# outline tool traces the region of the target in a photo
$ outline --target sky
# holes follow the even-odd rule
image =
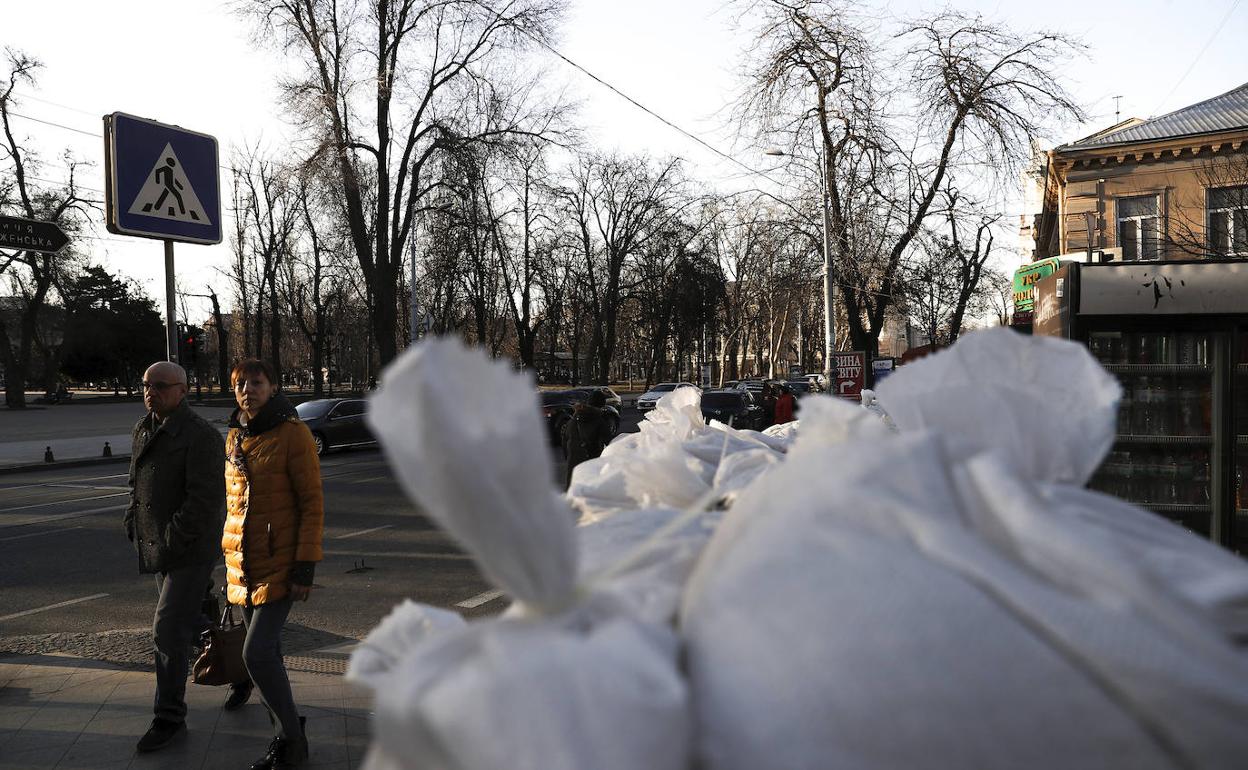
[[[225,165],[230,146],[258,143],[279,149],[291,134],[277,101],[276,82],[283,68],[281,52],[252,39],[248,25],[219,0],[60,0],[40,3],[2,0],[0,46],[21,50],[43,61],[36,90],[27,92],[13,125],[48,164],[41,177],[57,181],[64,175],[58,158],[65,149],[96,164],[80,181],[103,199],[102,115],[119,110],[217,136]],[[1041,4],[994,0],[908,1],[866,4],[882,17],[909,18],[950,5],[1025,30],[1054,29],[1079,38],[1083,51],[1055,72],[1092,116],[1086,125],[1058,127],[1053,144],[1070,141],[1113,123],[1118,95],[1122,118],[1155,116],[1227,91],[1248,80],[1244,42],[1248,37],[1248,4],[1240,0],[1050,0]],[[741,86],[738,75],[749,32],[735,28],[736,11],[719,0],[571,0],[555,46],[567,57],[652,110],[752,169],[768,169],[767,159],[732,135],[726,110]],[[578,119],[597,148],[685,158],[692,176],[720,189],[739,189],[763,182],[545,53],[548,78],[565,85],[580,102]],[[163,306],[163,250],[159,241],[111,235],[100,226],[87,245],[94,261],[136,280]],[[178,282],[188,292],[212,283],[224,297],[230,293],[221,271],[229,257],[229,244],[176,246]],[[997,204],[1013,223],[1021,212],[1021,193],[1007,187]],[[201,322],[206,309],[191,303],[192,322]]]

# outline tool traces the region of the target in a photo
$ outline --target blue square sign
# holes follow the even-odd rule
[[[105,134],[106,217],[108,230],[113,233],[200,244],[221,243],[222,237],[217,141],[215,137],[118,112],[104,117]]]

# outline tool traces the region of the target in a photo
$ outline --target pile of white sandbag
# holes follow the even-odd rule
[[[636,434],[619,437],[599,458],[577,467],[568,496],[557,494],[529,381],[450,340],[424,343],[392,365],[370,411],[371,423],[408,494],[473,555],[484,574],[516,602],[498,619],[467,623],[448,611],[405,602],[373,631],[352,658],[349,677],[374,689],[377,706],[369,768],[688,768],[1241,767],[1248,752],[1248,568],[1238,558],[1132,505],[1082,489],[1111,444],[1119,387],[1078,345],[999,330],[970,334],[951,349],[903,368],[882,384],[871,410],[819,395],[803,399],[801,425],[772,436],[702,421],[695,389],[679,389],[663,399]]]

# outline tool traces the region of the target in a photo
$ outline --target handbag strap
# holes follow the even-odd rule
[[[236,619],[233,612],[235,606],[226,601],[218,626],[222,629],[229,629],[240,625],[240,621]]]

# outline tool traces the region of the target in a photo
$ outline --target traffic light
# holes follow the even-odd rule
[[[198,330],[188,326],[181,334],[179,338],[179,362],[185,368],[189,369],[193,367],[197,361],[198,355],[198,347],[197,342]]]

